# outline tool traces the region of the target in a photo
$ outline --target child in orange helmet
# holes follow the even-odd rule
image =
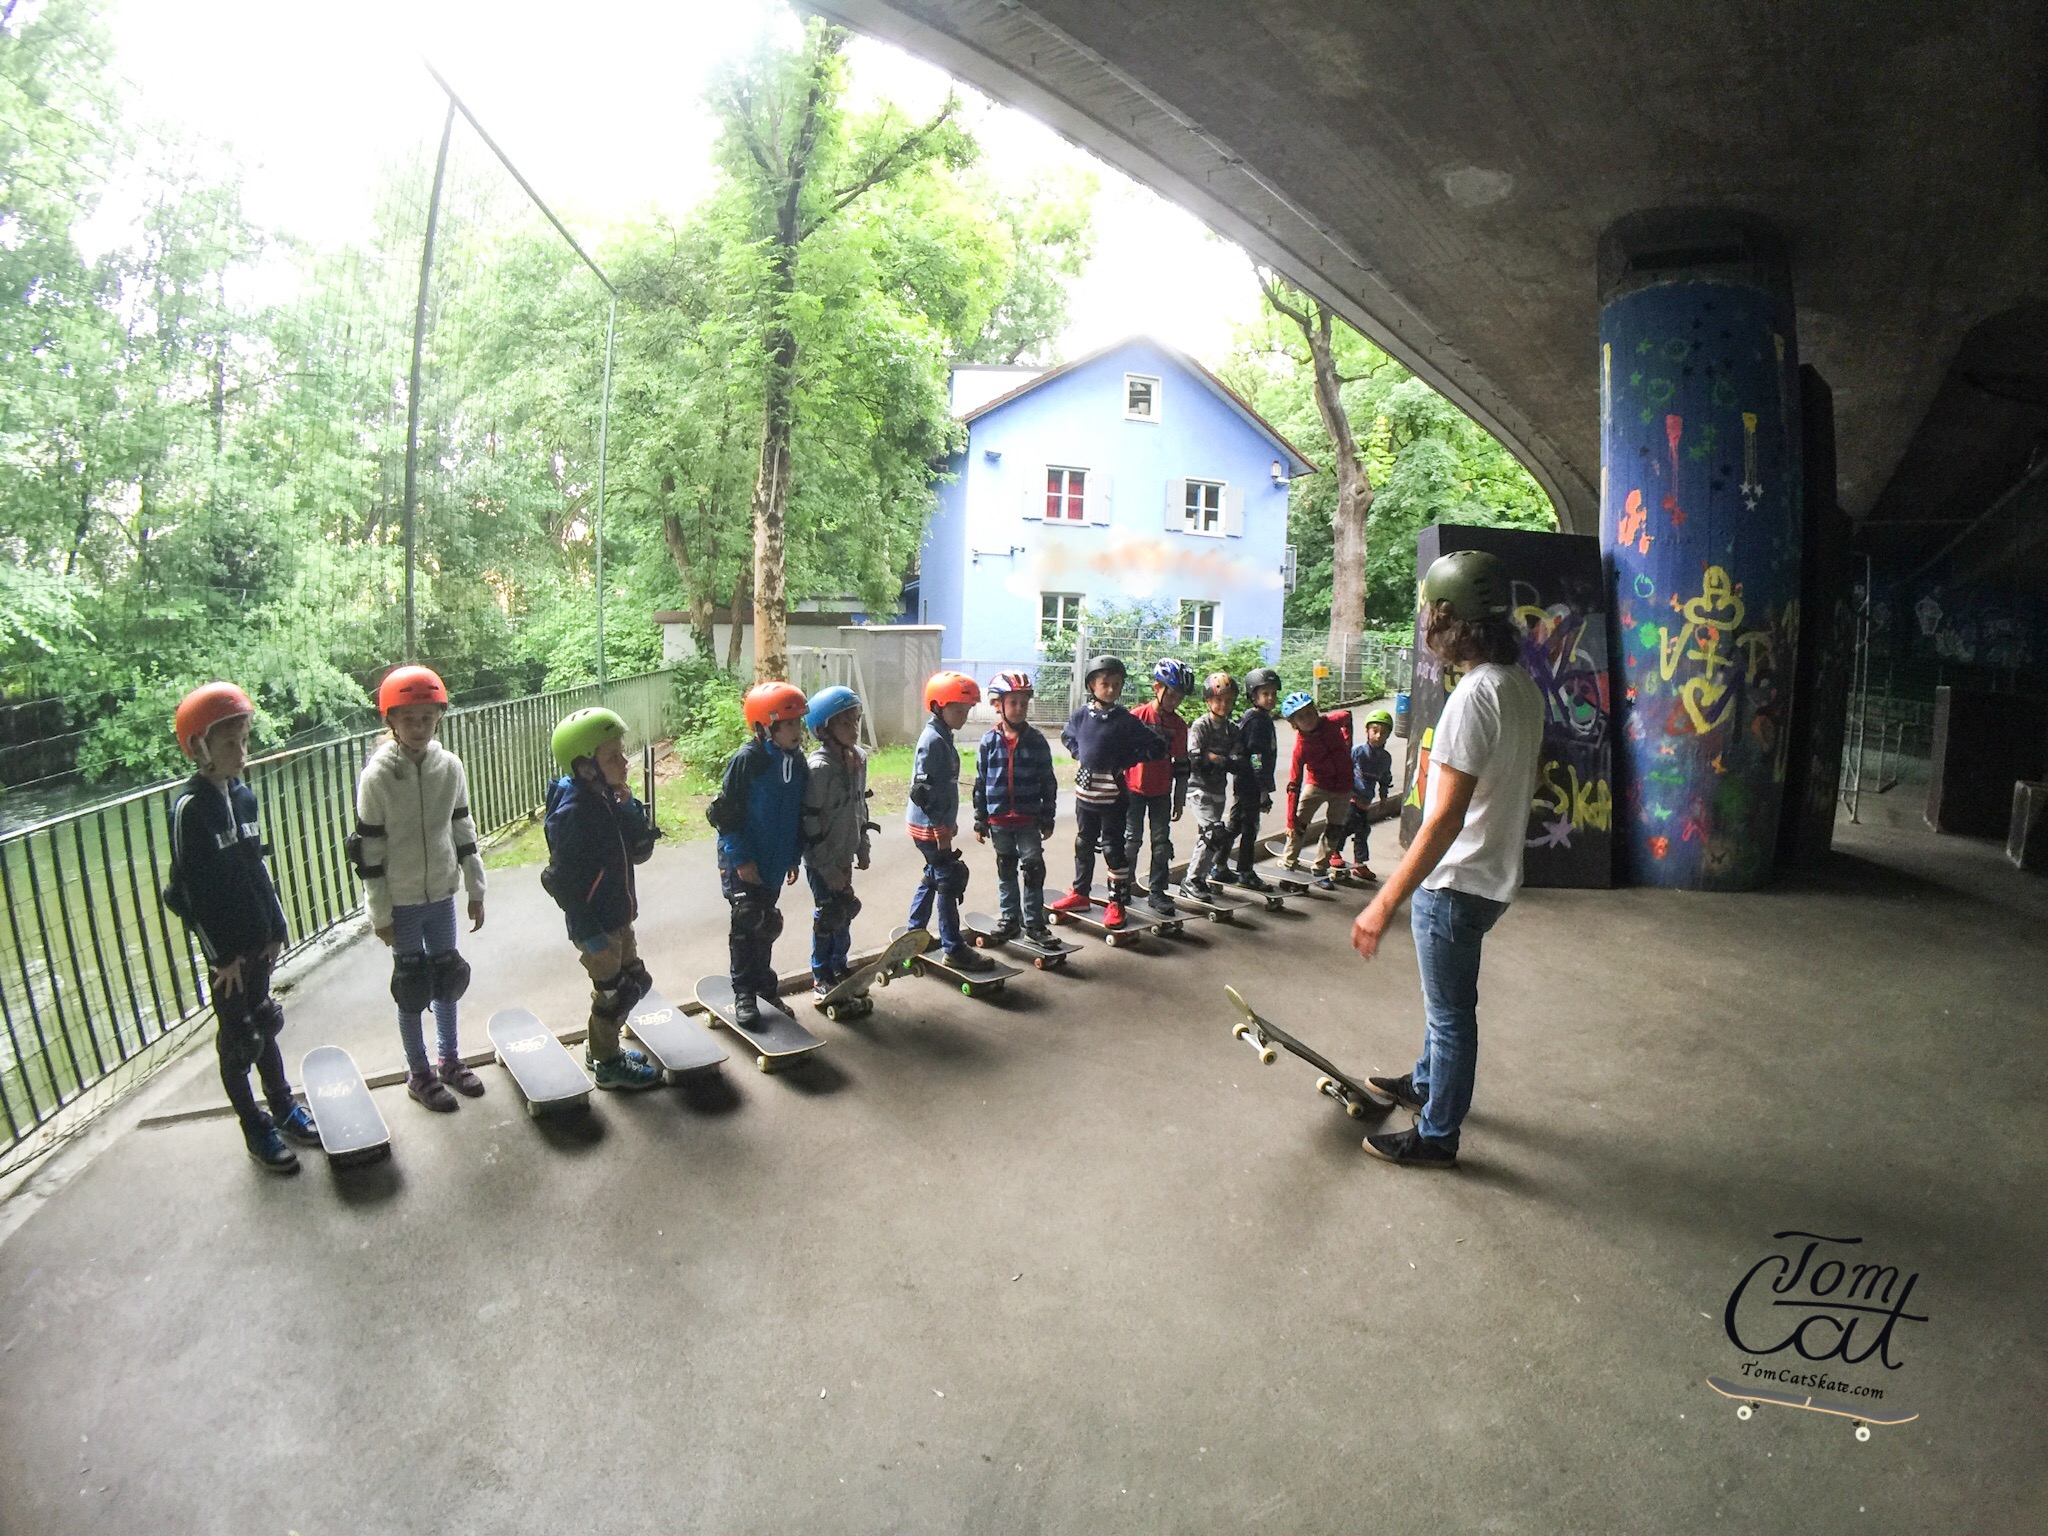
[[[457,1003],[469,984],[470,968],[457,950],[455,894],[466,889],[471,932],[483,924],[486,881],[462,761],[435,739],[450,699],[440,676],[422,665],[395,667],[380,683],[377,703],[390,735],[365,762],[356,790],[357,828],[347,848],[364,886],[373,930],[394,952],[391,988],[407,1063],[409,1095],[431,1111],[450,1112],[459,1107],[456,1094],[477,1098],[485,1091],[480,1077],[460,1060]],[[430,1004],[435,1016],[439,1062],[429,1064],[422,1016]]]
[[[994,964],[963,940],[958,903],[966,892],[969,873],[961,853],[953,845],[958,829],[960,759],[953,737],[981,696],[978,683],[958,671],[940,671],[927,680],[924,696],[929,718],[916,746],[906,817],[908,830],[924,859],[925,868],[907,918],[913,928],[924,928],[936,909],[939,945],[944,963],[962,971],[990,970]]]
[[[216,1042],[221,1080],[237,1115],[250,1156],[267,1170],[289,1174],[299,1161],[285,1138],[310,1146],[319,1140],[313,1118],[294,1099],[277,1041],[285,1016],[270,991],[272,968],[288,936],[284,913],[265,865],[257,797],[241,777],[254,707],[242,688],[216,681],[188,693],[175,712],[177,743],[196,766],[172,808],[172,871],[162,898],[199,942],[207,961],[218,1030]],[[258,1107],[248,1079],[253,1067],[262,1084],[269,1113]]]
[[[784,925],[778,905],[782,889],[797,880],[803,843],[802,816],[810,769],[800,744],[808,702],[801,689],[784,681],[755,684],[743,697],[743,712],[753,739],[728,759],[719,794],[706,813],[717,832],[721,890],[730,905],[729,956],[736,1022],[750,1029],[759,1023],[758,996],[778,997],[779,980],[773,964],[773,946]]]

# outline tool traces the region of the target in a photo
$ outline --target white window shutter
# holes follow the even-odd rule
[[[1088,522],[1092,524],[1108,524],[1112,517],[1113,486],[1111,477],[1106,473],[1090,470],[1085,485],[1084,503]]]
[[[1244,531],[1243,488],[1237,484],[1225,483],[1222,492],[1223,531],[1226,536],[1242,536]]]
[[[1169,531],[1184,531],[1187,525],[1185,509],[1188,483],[1186,479],[1169,477],[1166,481],[1165,527]]]
[[[1044,522],[1047,503],[1047,483],[1048,467],[1042,465],[1025,472],[1021,501],[1021,514],[1024,520],[1034,522]]]

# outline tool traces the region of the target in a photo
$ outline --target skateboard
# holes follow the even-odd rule
[[[814,1004],[833,1022],[859,1018],[873,1012],[874,1006],[869,990],[874,986],[886,986],[892,975],[910,959],[923,951],[931,942],[930,934],[918,928],[892,940],[885,949],[851,971],[824,995],[813,998]]]
[[[1056,924],[1070,923],[1101,935],[1108,946],[1115,947],[1134,942],[1148,932],[1155,930],[1162,934],[1179,934],[1185,925],[1182,917],[1166,917],[1134,904],[1126,904],[1124,923],[1116,928],[1108,928],[1103,921],[1104,902],[1092,900],[1088,908],[1061,912],[1048,912]]]
[[[1861,1442],[1870,1440],[1870,1425],[1891,1426],[1910,1422],[1918,1418],[1918,1413],[1859,1406],[1844,1400],[1786,1392],[1745,1385],[1725,1377],[1710,1375],[1706,1378],[1709,1386],[1722,1395],[1738,1400],[1737,1417],[1744,1420],[1750,1419],[1756,1405],[1767,1403],[1831,1414],[1852,1419],[1856,1439]]]
[[[734,992],[728,975],[721,974],[703,977],[696,986],[696,997],[719,1023],[745,1039],[756,1049],[756,1065],[762,1072],[773,1072],[786,1062],[821,1048],[826,1042],[808,1031],[776,997],[761,996],[757,999],[760,1011],[758,1024],[744,1029],[734,1021]]]
[[[563,1110],[587,1107],[594,1084],[586,1072],[549,1028],[527,1009],[503,1009],[491,1016],[487,1028],[497,1062],[510,1073],[527,1103],[528,1112],[535,1117]]]
[[[1307,896],[1313,889],[1311,872],[1301,869],[1287,870],[1276,860],[1267,860],[1255,865],[1254,871],[1259,877],[1283,896]]]
[[[1365,888],[1377,884],[1376,880],[1369,881],[1356,879],[1352,873],[1353,866],[1347,861],[1343,869],[1331,871],[1332,879],[1339,883]],[[1263,845],[1274,861],[1273,867],[1278,867],[1278,860],[1285,855],[1286,837],[1282,835],[1267,838]],[[1319,841],[1320,832],[1312,829],[1313,836],[1305,833],[1300,841],[1304,856],[1313,844]],[[1305,879],[1313,878],[1309,870],[1296,871]],[[1262,878],[1270,878],[1264,865],[1260,870]]]
[[[625,1030],[646,1047],[662,1070],[664,1081],[674,1083],[686,1074],[714,1068],[728,1059],[728,1052],[712,1037],[708,1029],[671,1004],[657,990],[650,990],[634,1007],[625,1024]]]
[[[1298,1041],[1258,1014],[1233,986],[1225,986],[1226,994],[1243,1017],[1232,1029],[1233,1036],[1244,1040],[1257,1051],[1262,1064],[1271,1065],[1276,1058],[1274,1044],[1282,1047],[1322,1073],[1316,1089],[1341,1105],[1352,1118],[1364,1118],[1369,1109],[1389,1109],[1395,1104],[1392,1098],[1349,1076],[1315,1050]]]
[[[390,1154],[389,1131],[366,1083],[348,1051],[338,1046],[320,1046],[308,1052],[302,1061],[301,1078],[309,1110],[313,1115],[324,1153],[336,1167],[373,1161]]]
[[[1079,952],[1079,946],[1068,943],[1055,936],[1051,946],[1040,946],[1021,932],[1001,942],[1030,958],[1034,967],[1041,970],[1064,964],[1071,954]],[[999,925],[997,919],[979,911],[963,914],[963,923],[974,945],[983,948],[997,947],[998,941],[993,937]]]
[[[1001,992],[1009,980],[1023,974],[1019,968],[993,961],[987,971],[963,971],[945,962],[933,948],[914,955],[905,962],[904,967],[911,975],[932,975],[955,984],[964,995],[971,997]],[[905,926],[892,930],[892,942],[918,931]]]
[[[1205,897],[1187,893],[1175,886],[1168,894],[1181,908],[1191,908],[1211,922],[1234,922],[1237,912],[1250,908],[1254,904],[1251,896],[1243,896],[1221,890],[1215,896]]]

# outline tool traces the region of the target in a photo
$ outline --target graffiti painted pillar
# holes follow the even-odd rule
[[[1789,274],[1781,244],[1768,228],[1744,217],[1687,211],[1634,215],[1611,228],[1601,241],[1602,545],[1613,589],[1619,671],[1616,829],[1622,879],[1644,884],[1716,891],[1755,888],[1771,878],[1785,776],[1798,630],[1802,528],[1798,364]]]

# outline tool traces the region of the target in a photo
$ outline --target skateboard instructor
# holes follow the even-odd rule
[[[1419,584],[1426,647],[1442,662],[1447,678],[1461,671],[1431,738],[1423,824],[1400,864],[1352,926],[1352,944],[1369,962],[1401,902],[1413,894],[1411,921],[1426,1015],[1424,1048],[1411,1074],[1368,1081],[1419,1115],[1414,1129],[1366,1136],[1365,1151],[1397,1164],[1443,1169],[1456,1165],[1460,1126],[1471,1105],[1476,1069],[1478,981],[1483,937],[1501,917],[1522,881],[1526,829],[1538,770],[1544,710],[1537,687],[1520,665],[1520,634],[1510,616],[1510,582],[1499,558],[1469,549],[1446,554],[1433,563]]]

